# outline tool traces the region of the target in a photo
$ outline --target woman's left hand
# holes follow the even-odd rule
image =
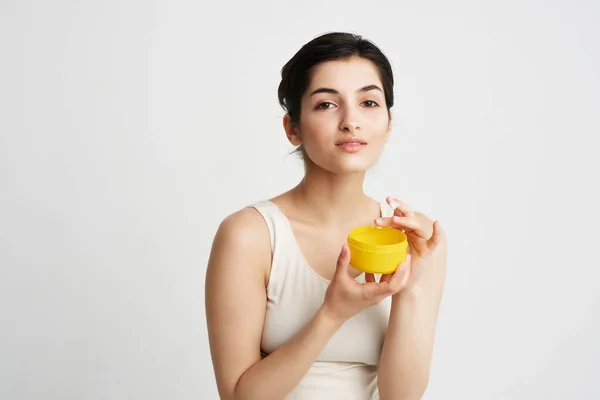
[[[413,211],[408,205],[397,199],[389,197],[386,200],[390,206],[394,208],[394,216],[390,217],[376,218],[375,225],[382,227],[386,226],[402,230],[406,233],[409,245],[410,263],[411,275],[407,286],[411,286],[418,281],[429,265],[432,255],[445,236],[439,221],[433,221],[423,214]]]

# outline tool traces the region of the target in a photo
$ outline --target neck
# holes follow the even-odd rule
[[[291,191],[296,203],[303,208],[310,209],[315,221],[325,224],[343,224],[353,221],[360,215],[364,215],[364,210],[373,206],[373,200],[364,194],[363,188],[365,173],[361,172],[341,175],[332,173],[309,163],[306,167],[305,176],[299,184]]]

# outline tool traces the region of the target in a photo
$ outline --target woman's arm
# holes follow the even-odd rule
[[[446,269],[446,239],[443,235],[441,241],[432,255],[430,267],[415,285],[400,292],[392,297],[392,306],[389,323],[380,359],[378,385],[381,400],[416,400],[421,399],[428,385],[438,313],[444,285]]]
[[[205,294],[207,321],[211,354],[220,397],[227,400],[248,399],[282,399],[297,386],[328,341],[342,324],[327,314],[323,306],[304,328],[284,345],[261,361],[260,346],[266,310],[266,286],[271,256],[269,233],[262,217],[255,209],[244,209],[225,219],[219,228],[214,241],[207,269]]]

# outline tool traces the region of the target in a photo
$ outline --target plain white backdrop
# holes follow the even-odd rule
[[[290,189],[302,176],[302,165],[285,139],[276,92],[282,66],[305,42],[322,33],[338,30],[360,33],[380,46],[392,62],[396,77],[393,135],[380,162],[368,174],[365,190],[378,200],[392,194],[443,223],[449,237],[448,277],[439,322],[427,400],[532,399],[600,399],[599,189],[600,115],[600,3],[593,1],[335,1],[277,1],[231,2],[114,0],[99,2],[2,0],[0,12],[0,399],[13,400],[217,399],[209,351],[204,312],[204,276],[212,239],[220,221],[235,210]]]

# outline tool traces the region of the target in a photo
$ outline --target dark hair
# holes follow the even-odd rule
[[[278,90],[279,103],[290,116],[292,123],[299,124],[301,108],[301,99],[309,84],[312,72],[315,66],[326,61],[347,59],[353,56],[357,56],[369,60],[374,63],[378,70],[383,87],[388,115],[394,102],[393,86],[394,82],[392,68],[387,58],[375,44],[359,35],[345,32],[331,32],[317,37],[305,44],[284,66],[281,71],[282,78]]]

